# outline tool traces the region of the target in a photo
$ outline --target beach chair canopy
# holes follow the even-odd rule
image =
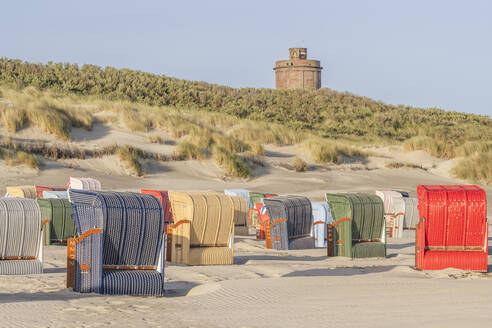
[[[334,222],[332,228],[332,245],[328,240],[328,251],[329,255],[334,255],[351,257],[355,258],[368,257],[386,257],[385,231],[384,208],[382,200],[378,196],[371,194],[354,193],[338,194],[327,194],[326,196]]]
[[[43,198],[44,191],[59,191],[66,190],[66,188],[48,187],[44,186],[30,185],[24,186],[11,186],[7,187],[7,191],[8,197],[29,198],[34,199],[39,198]]]
[[[393,198],[399,197],[402,198],[403,196],[401,192],[389,190],[378,190],[374,193],[379,197],[380,197],[384,204],[384,213],[387,214],[393,214],[395,213],[393,203]]]
[[[248,230],[247,221],[248,207],[247,202],[245,198],[241,196],[230,196],[233,202],[234,210],[234,229],[235,235],[247,235],[249,234]]]
[[[169,196],[175,221],[172,227],[171,237],[172,241],[171,258],[172,262],[182,263],[195,265],[202,264],[232,264],[233,260],[233,251],[232,246],[233,240],[234,218],[234,204],[232,198],[228,195],[210,192],[185,192],[169,191]]]
[[[253,204],[251,203],[250,196],[250,191],[245,189],[225,189],[224,192],[226,195],[233,196],[239,196],[245,198],[247,203],[247,207],[248,209],[253,207]]]
[[[416,250],[416,268],[427,270],[436,270],[448,268],[454,268],[466,270],[487,271],[488,235],[488,225],[486,215],[487,205],[486,196],[484,190],[476,186],[443,186],[419,185],[417,189],[419,214],[420,220],[417,227]]]
[[[78,238],[69,239],[68,248],[75,247],[74,255],[69,253],[69,268],[73,256],[74,262],[73,278],[67,275],[68,285],[73,287],[75,291],[108,294],[150,295],[162,295],[164,288],[164,266],[163,212],[161,202],[154,196],[145,194],[126,192],[90,191],[74,189],[69,189],[69,199],[72,205]],[[72,270],[67,268],[68,273],[72,274]]]
[[[271,247],[278,250],[297,249],[303,249],[314,248],[314,238],[312,234],[313,219],[311,203],[308,198],[301,196],[279,196],[271,198],[265,198],[264,203],[270,219]]]
[[[0,198],[0,274],[7,275],[34,274],[42,273],[43,269],[42,262],[42,224],[40,208],[37,202],[33,199],[21,198]]]
[[[68,199],[48,198],[41,198],[37,200],[41,210],[42,221],[49,220],[45,229],[44,240],[46,245],[48,245],[54,242],[65,242],[70,238],[74,237],[76,233],[75,224],[72,213],[72,207]]]
[[[418,199],[413,197],[393,197],[393,203],[394,209],[396,214],[403,213],[403,229],[415,229],[418,223],[419,218],[418,207]]]
[[[326,202],[311,202],[313,217],[313,234],[315,241],[315,247],[326,248],[327,246],[327,224],[332,223],[333,221],[328,203]]]
[[[164,221],[166,225],[173,222],[174,221],[172,213],[171,205],[169,199],[168,191],[160,190],[141,189],[141,193],[153,195],[158,198],[162,205],[164,214]]]
[[[252,206],[257,203],[263,203],[263,199],[265,198],[269,198],[274,197],[279,195],[272,193],[266,193],[256,192],[250,191],[249,194],[250,201]]]
[[[48,191],[43,191],[42,198],[53,198],[64,199],[68,199],[68,193],[66,190],[62,191],[52,191],[46,190]]]
[[[37,186],[31,185],[27,185],[25,186],[9,186],[6,188],[7,190],[8,197],[26,198],[35,199],[37,198],[36,187]]]
[[[101,190],[101,183],[97,180],[93,178],[84,177],[80,178],[74,177],[70,177],[68,186],[73,189],[86,190],[93,190],[97,191]]]

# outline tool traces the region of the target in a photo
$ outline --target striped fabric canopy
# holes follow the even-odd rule
[[[163,265],[163,258],[164,252],[162,239],[163,233],[163,211],[161,203],[157,198],[151,195],[127,192],[89,191],[69,189],[69,199],[72,204],[77,231],[80,236],[91,229],[98,228],[102,229],[103,234],[94,234],[77,244],[76,255],[76,262],[90,265],[90,274],[81,274],[80,266],[75,266],[75,290],[83,292],[94,292],[110,294],[161,295],[164,289],[164,269],[157,267],[153,270],[118,270],[118,266],[134,266],[155,267],[159,263]],[[103,269],[108,266],[113,269]]]
[[[101,183],[97,180],[93,178],[89,178],[85,177],[80,178],[74,177],[70,177],[68,186],[73,189],[88,190],[92,190],[97,191],[101,190]]]
[[[42,273],[41,226],[41,213],[37,202],[33,199],[21,198],[0,198],[0,274],[31,274]]]

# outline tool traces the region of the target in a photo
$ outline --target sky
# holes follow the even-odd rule
[[[390,0],[289,1],[262,0],[234,1],[229,0],[173,1],[86,0],[82,1],[52,0],[7,1],[1,4],[0,33],[0,57],[17,58],[32,62],[64,62],[135,69],[185,79],[202,81],[235,87],[275,88],[275,78],[273,68],[276,60],[288,59],[288,47],[308,47],[308,58],[320,60],[323,67],[322,87],[369,97],[386,103],[438,108],[492,116],[492,1]]]

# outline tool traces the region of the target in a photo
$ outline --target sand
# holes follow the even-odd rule
[[[54,245],[45,247],[45,273],[41,275],[17,276],[0,276],[0,327],[96,327],[107,326],[130,327],[361,327],[490,327],[492,320],[492,265],[486,274],[452,270],[422,272],[414,269],[414,238],[389,239],[387,259],[365,259],[327,258],[325,249],[286,251],[266,250],[263,242],[250,237],[235,237],[235,264],[230,266],[187,266],[168,264],[166,268],[166,295],[162,297],[105,296],[75,293],[65,287],[66,271],[66,247]],[[64,186],[70,176],[92,176],[101,180],[104,189],[137,191],[141,188],[152,188],[182,190],[222,190],[226,188],[243,188],[287,194],[305,195],[316,201],[322,200],[325,192],[357,191],[372,192],[376,189],[395,189],[409,192],[414,195],[417,184],[451,184],[464,183],[449,177],[449,162],[436,159],[422,152],[403,153],[399,148],[380,148],[373,150],[381,154],[366,161],[325,168],[315,167],[306,173],[297,173],[285,168],[300,151],[295,147],[278,147],[268,146],[265,167],[257,170],[257,177],[249,182],[223,176],[222,170],[210,161],[192,161],[161,163],[151,162],[144,165],[148,173],[145,178],[128,176],[128,170],[113,157],[87,160],[47,161],[44,169],[39,171],[18,167],[7,167],[0,163],[0,193],[6,185],[32,184]],[[150,151],[169,153],[174,149],[173,143],[165,145],[147,144],[145,136],[100,126],[95,128],[95,135],[76,129],[73,136],[75,143],[89,147],[122,142],[144,147]],[[386,169],[384,163],[397,160],[422,165],[423,169]],[[25,131],[15,137],[44,139],[38,132]],[[484,186],[489,200],[488,212],[490,217],[492,188]]]

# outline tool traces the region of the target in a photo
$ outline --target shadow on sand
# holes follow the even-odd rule
[[[415,244],[415,243],[411,242],[413,243],[399,244],[388,244],[385,246],[389,249],[397,249],[397,250],[413,246],[414,248]]]
[[[252,260],[257,261],[305,261],[309,262],[316,261],[322,261],[327,259],[327,256],[313,257],[306,256],[298,257],[289,255],[287,256],[262,255],[251,255],[249,256],[234,256],[234,264],[246,264],[247,262]]]
[[[281,277],[304,277],[327,276],[351,276],[367,274],[387,272],[398,266],[396,265],[390,265],[388,266],[383,266],[361,267],[343,267],[331,269],[312,269],[299,271],[295,271],[284,275]]]
[[[73,292],[69,289],[59,290],[61,291],[49,292],[45,292],[23,293],[25,292],[17,293],[0,293],[0,304],[11,303],[27,302],[50,301],[66,301],[74,299],[86,298],[93,297],[100,297],[105,295],[101,295],[92,293],[83,293]]]

